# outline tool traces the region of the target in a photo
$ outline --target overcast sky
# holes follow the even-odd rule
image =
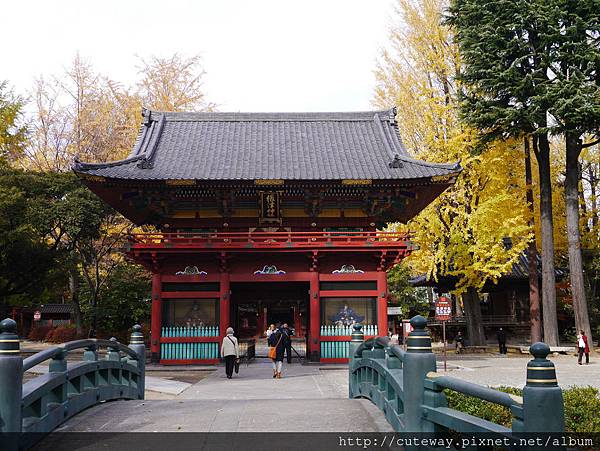
[[[370,109],[375,82],[373,71],[380,50],[386,43],[394,6],[393,0],[161,0],[106,0],[93,2],[78,0],[17,0],[3,3],[0,27],[0,40],[3,44],[0,79],[7,79],[18,93],[26,93],[36,76],[59,73],[70,64],[77,50],[100,72],[127,85],[136,79],[136,56],[167,56],[177,52],[187,56],[201,53],[206,73],[204,86],[209,100],[218,104],[221,111],[342,111]]]

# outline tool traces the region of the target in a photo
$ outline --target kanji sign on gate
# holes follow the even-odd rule
[[[435,307],[435,314],[436,320],[441,321],[448,321],[451,317],[452,313],[451,304],[448,298],[441,296],[437,301]]]
[[[41,312],[39,310],[34,312],[34,316],[33,317],[34,321],[38,321],[41,320]]]

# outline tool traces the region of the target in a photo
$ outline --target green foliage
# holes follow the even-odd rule
[[[427,315],[429,308],[429,301],[426,293],[426,289],[413,287],[409,283],[411,276],[409,267],[404,264],[398,264],[387,272],[388,288],[392,298],[395,299],[405,315],[412,311]]]
[[[151,293],[151,275],[140,266],[121,261],[110,274],[99,295],[101,301],[98,306],[98,327],[99,333],[105,333],[109,335],[116,335],[127,330],[136,322],[143,323],[147,321],[150,316],[151,305],[149,301]],[[89,318],[92,314],[91,303],[86,301],[92,297],[87,286],[81,293],[84,314]]]
[[[42,188],[39,174],[27,173],[10,168],[4,163],[0,163],[0,300],[5,303],[18,301],[24,297],[29,298],[41,295],[49,276],[57,261],[57,255],[44,239],[48,231],[45,225],[37,220],[36,210],[41,209],[48,204],[49,198]]]
[[[587,387],[573,387],[563,391],[565,410],[565,427],[568,432],[600,432],[600,417],[597,412],[600,412],[600,406],[599,389],[589,386]]]
[[[600,432],[600,418],[597,413],[600,412],[600,394],[598,388],[589,387],[572,387],[563,390],[565,421],[565,428],[567,432]],[[449,390],[444,391],[447,398],[449,407],[481,418],[511,428],[511,414],[508,408]],[[517,388],[502,386],[498,390],[522,397],[522,390]]]
[[[457,392],[446,389],[444,392],[447,398],[449,407],[460,411],[507,427],[511,427],[511,414],[509,409],[503,406],[486,401]],[[522,396],[522,390],[511,387],[502,386],[497,389],[501,391],[519,396]]]

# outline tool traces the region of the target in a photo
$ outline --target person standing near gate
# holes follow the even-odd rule
[[[279,328],[269,336],[269,343],[271,347],[269,349],[269,358],[271,358],[273,362],[273,378],[282,378],[282,369],[287,335],[283,333],[283,328]]]
[[[497,336],[499,348],[499,353],[501,354],[505,354],[507,353],[506,342],[506,332],[501,326],[497,332]]]
[[[228,327],[226,331],[226,335],[223,339],[221,350],[221,355],[225,360],[226,375],[230,380],[232,377],[235,363],[239,358],[239,346],[237,338],[233,336],[234,332],[233,328]]]
[[[582,358],[585,353],[586,359],[586,365],[589,364],[589,353],[590,351],[587,337],[584,330],[580,330],[580,335],[577,336],[578,346],[578,364],[582,366]]]
[[[291,330],[286,322],[285,324],[284,322],[282,329],[283,334],[285,335],[284,340],[285,338],[285,351],[288,365],[292,363],[292,354],[291,356],[292,348],[291,350],[292,344],[292,339],[291,341],[292,334]]]

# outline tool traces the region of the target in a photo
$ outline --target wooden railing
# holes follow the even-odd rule
[[[410,234],[397,232],[376,232],[230,232],[208,233],[142,233],[132,234],[129,238],[131,245],[136,248],[167,248],[171,247],[198,248],[261,248],[265,249],[272,248],[356,247],[379,247],[404,249],[409,251],[411,249]]]
[[[526,381],[522,397],[513,395],[436,372],[436,358],[432,352],[429,334],[425,330],[427,320],[419,315],[410,320],[414,329],[407,338],[407,351],[396,345],[390,345],[389,337],[378,337],[365,340],[360,325],[356,325],[350,342],[349,385],[349,398],[368,398],[381,410],[396,432],[421,432],[441,434],[480,433],[496,434],[503,437],[509,437],[513,434],[540,432],[562,433],[565,427],[562,391],[557,382],[554,364],[546,358],[551,349],[544,343],[535,343],[529,348],[534,359],[528,362]],[[512,415],[512,425],[508,427],[450,408],[444,393],[446,389],[507,407]]]
[[[145,347],[140,325],[134,326],[129,347],[114,340],[88,339],[78,340],[47,348],[25,359],[20,355],[19,338],[16,333],[16,323],[11,319],[4,319],[0,325],[0,449],[8,451],[26,450],[69,418],[90,407],[105,401],[119,399],[144,399],[145,383]],[[49,360],[49,371],[23,384],[23,373]],[[83,361],[67,362],[68,353],[78,349],[84,349]],[[105,359],[98,359],[98,350],[101,346],[107,350]]]

